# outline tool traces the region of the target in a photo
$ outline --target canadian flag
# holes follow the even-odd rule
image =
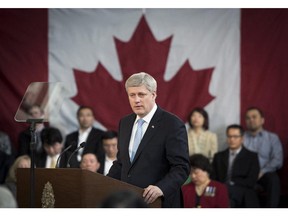
[[[0,108],[1,130],[9,134],[13,144],[17,149],[17,134],[27,126],[14,121],[14,116],[25,90],[30,83],[38,81],[53,82],[61,82],[64,86],[62,107],[60,111],[52,114],[50,124],[56,126],[65,134],[77,129],[76,111],[80,105],[88,105],[94,108],[96,121],[95,126],[104,129],[117,129],[119,119],[130,112],[124,85],[126,79],[135,72],[145,71],[155,77],[158,83],[157,103],[163,108],[176,114],[186,122],[187,114],[196,106],[202,106],[208,111],[210,119],[210,130],[218,134],[220,149],[225,149],[225,127],[233,123],[244,123],[243,115],[247,107],[257,106],[263,109],[266,121],[265,128],[277,133],[282,140],[285,161],[281,173],[287,172],[287,160],[288,104],[287,90],[288,76],[287,70],[288,30],[288,10],[271,9],[111,9],[0,9],[0,95],[1,101]],[[288,193],[288,183],[283,183],[283,192]]]

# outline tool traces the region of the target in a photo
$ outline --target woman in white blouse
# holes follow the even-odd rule
[[[188,131],[188,136],[189,154],[190,156],[194,154],[202,154],[209,158],[210,162],[212,161],[214,155],[218,150],[218,146],[217,135],[214,133],[208,130],[209,128],[209,119],[208,114],[203,108],[197,107],[191,111],[191,112],[188,118],[189,127],[187,133]]]

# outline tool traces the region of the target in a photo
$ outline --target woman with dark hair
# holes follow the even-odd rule
[[[188,136],[189,154],[189,155],[198,154],[202,154],[209,158],[210,162],[212,161],[214,155],[218,150],[218,146],[217,135],[214,133],[208,130],[209,128],[209,119],[208,114],[203,108],[197,107],[193,109],[189,115],[188,119],[189,127],[187,132]]]
[[[183,186],[182,187],[182,191],[184,203],[184,208],[229,208],[229,201],[228,192],[226,186],[220,182],[214,181],[210,179],[210,175],[212,171],[212,168],[208,159],[204,156],[200,154],[195,154],[190,156],[190,160],[191,170],[190,175],[192,182]]]

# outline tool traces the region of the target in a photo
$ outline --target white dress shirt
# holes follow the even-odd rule
[[[86,142],[90,132],[91,132],[92,128],[91,126],[90,128],[89,128],[84,131],[79,130],[78,143],[77,147],[79,147],[82,142]],[[77,160],[80,162],[82,158],[82,155],[84,148],[81,148],[77,153]]]
[[[53,159],[54,159],[55,163],[55,167],[56,165],[57,160],[60,155],[60,153],[58,154],[53,157],[52,157],[48,155],[47,156],[46,161],[45,168],[52,168],[50,166]]]

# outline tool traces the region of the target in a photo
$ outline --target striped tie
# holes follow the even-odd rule
[[[138,123],[137,129],[135,134],[133,147],[132,150],[130,161],[132,162],[137,151],[137,150],[142,138],[142,126],[144,122],[144,120],[142,119],[138,119],[137,123]]]

